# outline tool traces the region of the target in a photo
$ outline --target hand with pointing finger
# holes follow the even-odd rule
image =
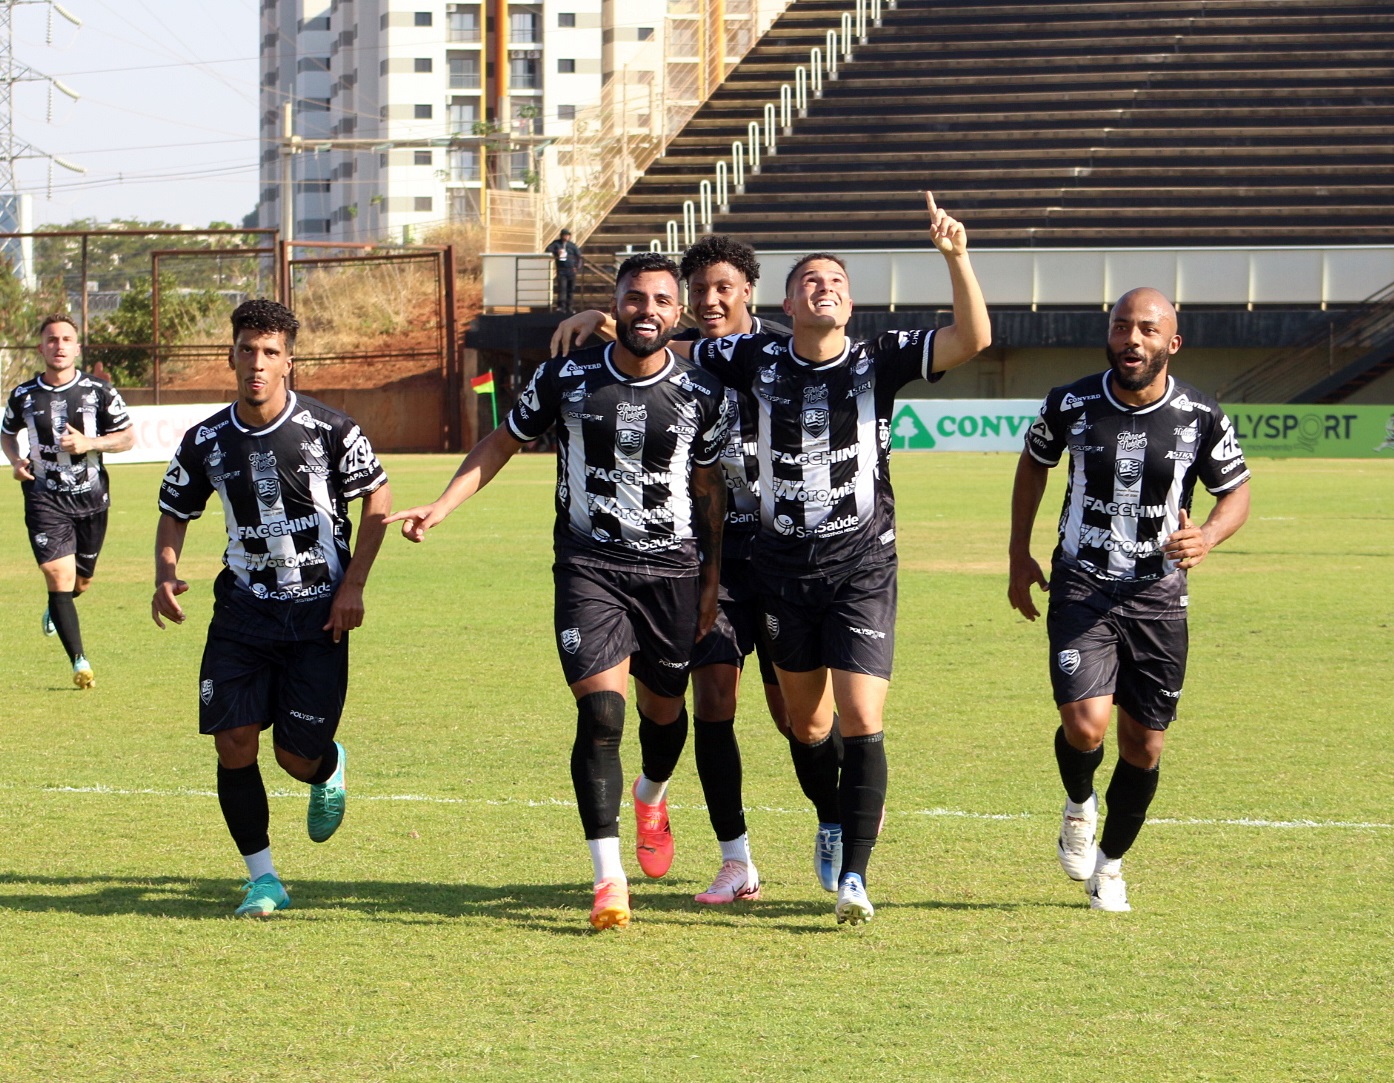
[[[1211,547],[1201,527],[1195,526],[1191,521],[1187,510],[1183,508],[1180,513],[1179,526],[1169,537],[1163,548],[1168,558],[1184,569],[1193,568],[1205,558]]]
[[[926,202],[931,221],[930,230],[931,238],[943,254],[950,256],[961,256],[967,252],[966,231],[962,224],[937,206],[932,191],[925,190]]]

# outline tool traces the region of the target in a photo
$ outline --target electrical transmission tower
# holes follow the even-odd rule
[[[16,7],[26,4],[42,3],[48,8],[48,38],[52,42],[52,17],[55,12],[76,26],[81,26],[81,21],[53,0],[0,0],[0,198],[16,196],[18,189],[15,162],[25,159],[43,159],[49,162],[50,186],[53,163],[76,172],[86,172],[82,167],[74,165],[41,150],[20,138],[15,128],[14,91],[16,83],[39,81],[48,83],[51,110],[51,96],[54,89],[77,101],[79,95],[56,79],[19,62],[15,56],[13,19]]]

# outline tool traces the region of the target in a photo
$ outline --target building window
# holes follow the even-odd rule
[[[433,13],[429,11],[419,11],[414,13],[414,26],[419,27],[431,27],[433,24]]]
[[[480,62],[478,56],[470,55],[468,56],[452,56],[448,58],[449,74],[449,88],[453,90],[480,89]]]
[[[426,58],[414,58],[414,67],[413,69],[415,73],[431,73],[433,70],[433,59],[428,57]]]
[[[541,86],[538,68],[538,61],[534,59],[521,57],[514,57],[509,60],[509,82],[512,87],[519,89],[537,89]]]
[[[537,13],[527,12],[516,12],[509,15],[510,32],[510,42],[514,44],[534,44],[539,42],[538,25],[539,19]]]
[[[576,13],[558,13],[558,27],[563,28],[576,28]]]
[[[573,59],[564,59],[558,59],[558,72],[564,74],[573,74],[576,70],[576,61]]]
[[[449,103],[449,126],[451,131],[457,133],[470,133],[479,118],[477,101],[456,98]]]
[[[433,198],[429,196],[418,196],[414,198],[414,212],[428,213],[433,211]]]
[[[423,120],[427,120],[432,119],[433,113],[433,108],[431,104],[414,104],[414,119]]]
[[[576,105],[557,105],[557,119],[564,121],[573,121],[576,117]]]
[[[379,153],[379,168],[386,168],[388,164],[388,155],[385,153]]]
[[[479,12],[474,10],[462,10],[458,8],[453,8],[447,12],[448,28],[447,40],[451,42],[472,43],[477,43],[481,40],[480,31]]]
[[[452,150],[449,155],[449,177],[452,182],[473,182],[479,180],[479,160],[477,150]]]
[[[420,166],[431,166],[433,163],[432,151],[421,151],[419,150],[414,152],[414,164]]]
[[[650,27],[641,27],[637,29],[637,41],[651,41],[654,36],[654,28]]]

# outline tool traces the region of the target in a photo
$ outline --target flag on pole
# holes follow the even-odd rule
[[[470,379],[470,386],[477,395],[488,395],[490,399],[493,422],[495,429],[498,425],[497,401],[495,391],[494,376],[492,370],[479,376]]]

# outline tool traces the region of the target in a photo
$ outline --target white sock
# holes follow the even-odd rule
[[[616,880],[627,883],[627,878],[622,865],[620,853],[620,841],[618,837],[606,837],[587,841],[594,869],[594,882],[598,883],[603,880]]]
[[[727,841],[719,841],[723,861],[732,860],[749,864],[751,860],[748,834],[743,834],[737,838]]]
[[[662,801],[666,793],[668,781],[656,782],[649,779],[641,773],[636,782],[634,793],[635,798],[643,803],[653,805]]]
[[[244,856],[250,880],[255,880],[266,874],[277,875],[273,864],[270,846],[258,852]]]
[[[1097,800],[1096,795],[1092,794],[1084,803],[1076,803],[1067,797],[1066,807],[1066,811],[1068,815],[1076,817],[1097,811]]]
[[[1110,876],[1116,876],[1121,875],[1121,858],[1113,859],[1108,859],[1102,850],[1096,848],[1095,873]]]

